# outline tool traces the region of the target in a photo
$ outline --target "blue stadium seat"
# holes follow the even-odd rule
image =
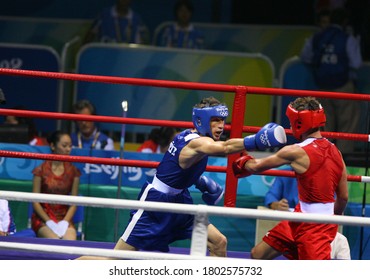
[[[84,232],[83,230],[84,212],[84,206],[77,206],[77,209],[74,215],[73,220],[76,228],[77,234],[77,239],[80,240],[84,240],[85,238]]]
[[[33,211],[33,206],[31,202],[29,202],[28,205],[28,215],[27,224],[27,228],[16,232],[11,236],[22,237],[36,237],[36,235],[32,228],[31,227],[31,218]]]

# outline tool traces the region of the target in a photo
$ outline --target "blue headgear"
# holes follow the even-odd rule
[[[224,105],[216,105],[218,106],[209,107],[197,108],[193,108],[192,120],[195,127],[199,133],[205,136],[213,137],[210,125],[211,118],[213,117],[222,118],[224,121],[228,115],[228,107]]]

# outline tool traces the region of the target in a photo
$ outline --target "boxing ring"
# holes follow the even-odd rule
[[[207,218],[212,215],[219,216],[260,219],[333,223],[352,226],[370,226],[370,218],[364,217],[342,216],[330,216],[322,215],[259,210],[255,209],[241,209],[235,207],[238,183],[232,172],[231,164],[240,155],[234,154],[227,157],[227,166],[207,166],[207,171],[214,172],[226,172],[224,207],[200,205],[189,205],[152,202],[143,202],[121,199],[113,199],[94,197],[75,197],[59,195],[38,194],[21,192],[0,191],[0,198],[16,201],[60,203],[72,205],[78,205],[119,209],[139,209],[191,214],[195,216],[195,222],[190,249],[183,251],[175,249],[169,253],[112,251],[114,244],[91,242],[87,241],[79,242],[46,241],[37,239],[29,240],[15,238],[11,239],[0,238],[0,248],[7,251],[10,259],[13,252],[39,252],[60,254],[55,258],[69,259],[79,255],[87,255],[111,257],[126,259],[202,259],[213,258],[206,255],[207,238],[206,223]],[[0,69],[0,74],[25,77],[72,80],[77,81],[122,84],[136,86],[160,87],[222,92],[234,94],[231,125],[226,125],[224,130],[230,130],[230,138],[241,137],[243,133],[256,133],[261,127],[246,126],[243,124],[245,108],[248,94],[302,96],[308,96],[365,101],[370,101],[370,96],[363,94],[339,93],[302,90],[264,88],[244,86],[185,82],[104,76],[23,70],[5,69]],[[11,115],[24,117],[58,119],[78,121],[87,121],[157,126],[167,126],[187,128],[193,128],[192,122],[163,120],[154,120],[133,118],[46,112],[23,110],[0,109],[0,115]],[[1,150],[0,157],[39,159],[44,160],[54,160],[138,167],[155,168],[159,162],[78,156],[71,156],[21,152],[16,152]],[[332,132],[322,132],[323,137],[365,142],[370,142],[370,135]],[[283,176],[294,177],[293,171],[269,170],[258,175]],[[347,181],[369,183],[370,177],[350,174]],[[231,252],[228,258],[249,258],[248,254]],[[287,136],[292,134],[290,129],[286,129]]]

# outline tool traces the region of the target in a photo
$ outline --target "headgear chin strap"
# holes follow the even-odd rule
[[[197,130],[201,135],[208,136],[212,138],[214,138],[213,137],[210,124],[211,118],[215,117],[217,118],[221,118],[224,120],[227,118],[228,114],[228,107],[224,105],[216,105],[218,106],[209,107],[197,108],[193,108],[192,119],[194,125]]]
[[[290,122],[293,134],[296,139],[301,140],[303,134],[311,129],[320,127],[325,126],[326,118],[324,110],[321,106],[319,110],[305,110],[299,111],[295,109],[290,105],[286,109],[286,114]]]

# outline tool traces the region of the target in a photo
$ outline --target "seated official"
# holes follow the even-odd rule
[[[281,210],[286,211],[290,210],[292,211],[298,202],[298,191],[296,179],[295,177],[290,177],[276,176],[272,185],[268,191],[265,196],[265,206],[271,209],[276,210]],[[291,171],[293,170],[290,166],[283,169],[284,170]]]
[[[160,44],[161,46],[177,48],[194,49],[204,49],[204,34],[197,29],[191,22],[194,10],[193,2],[189,0],[178,0],[175,4],[174,8],[174,12],[176,21],[167,27],[164,31],[161,40]]]
[[[103,150],[114,150],[114,143],[112,139],[105,134],[98,130],[94,122],[90,121],[77,121],[78,131],[71,134],[72,144],[73,148],[79,148]],[[73,107],[73,111],[77,114],[96,115],[96,110],[92,103],[87,100],[79,100]]]

